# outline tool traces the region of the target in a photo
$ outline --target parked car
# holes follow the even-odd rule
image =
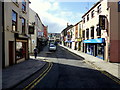
[[[56,51],[57,49],[56,45],[52,44],[50,44],[49,49],[49,51]]]

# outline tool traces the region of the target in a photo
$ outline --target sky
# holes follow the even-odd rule
[[[86,0],[30,0],[31,4],[30,3],[30,8],[34,10],[39,15],[41,20],[44,25],[48,25],[48,32],[51,33],[60,33],[65,27],[66,29],[67,23],[70,25],[72,25],[70,24],[74,25],[81,20],[81,17],[89,10],[92,5],[93,7],[93,4],[99,0],[91,0],[93,1],[89,0],[88,1]],[[83,2],[83,1],[87,1],[88,2]]]

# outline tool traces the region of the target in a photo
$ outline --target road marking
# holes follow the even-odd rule
[[[27,90],[30,89],[30,90],[36,86],[34,85],[37,85],[45,76],[51,69],[53,65],[50,61],[49,64],[49,65],[45,71],[40,74],[37,78],[33,80],[30,84],[26,86],[23,90]]]
[[[120,84],[120,80],[112,76],[112,75],[105,71],[93,64],[89,62],[84,60],[86,63],[90,65],[94,68],[99,71],[103,74],[105,75],[117,83]]]

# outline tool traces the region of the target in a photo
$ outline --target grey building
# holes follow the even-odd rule
[[[29,40],[28,31],[29,15],[29,0],[22,0],[22,2],[18,2],[14,0],[11,0],[11,2],[4,2],[3,5],[3,15],[4,13],[3,22],[4,22],[3,25],[4,25],[3,30],[3,35],[4,39],[3,44],[4,44],[3,49],[5,50],[3,50],[5,57],[3,59],[3,67],[6,67],[20,62],[28,59],[29,58],[28,49],[28,38]]]

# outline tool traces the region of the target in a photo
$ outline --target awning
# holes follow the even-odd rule
[[[105,39],[103,38],[99,38],[95,39],[83,40],[84,43],[105,43]]]
[[[73,42],[71,41],[64,41],[68,43]]]

